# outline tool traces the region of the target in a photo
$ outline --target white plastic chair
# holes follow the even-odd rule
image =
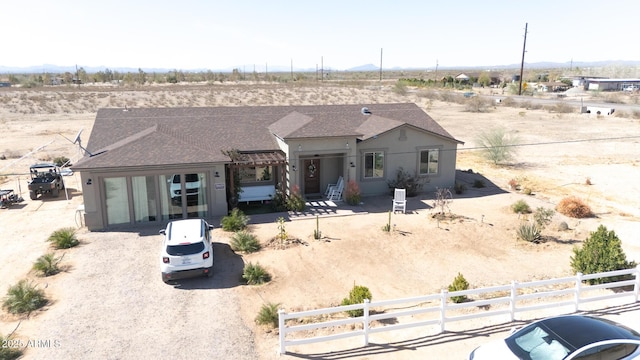
[[[339,176],[338,180],[336,183],[332,183],[328,184],[326,189],[324,195],[327,196],[330,194],[331,190],[335,189],[338,184],[343,181],[343,177],[341,176]]]
[[[333,187],[329,190],[329,194],[327,195],[327,199],[330,200],[342,200],[342,195],[344,187],[344,179],[340,176],[338,183]]]
[[[406,212],[406,190],[404,189],[398,189],[396,188],[394,192],[393,207],[393,212],[400,211],[404,213]]]

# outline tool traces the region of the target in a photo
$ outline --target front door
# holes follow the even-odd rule
[[[320,170],[320,163],[318,159],[309,159],[304,161],[304,194],[315,194],[320,193],[320,178],[319,174]]]

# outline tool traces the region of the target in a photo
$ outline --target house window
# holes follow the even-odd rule
[[[420,162],[419,167],[420,171],[420,175],[432,175],[438,173],[439,151],[438,149],[426,149],[420,151]]]
[[[126,177],[114,177],[112,178],[105,178],[104,183],[108,225],[130,223],[129,202]]]
[[[364,155],[364,178],[380,178],[384,177],[384,152],[365,152]]]
[[[258,166],[254,167],[246,167],[240,169],[240,183],[249,183],[265,181],[271,181],[273,172],[272,166],[265,166],[263,167]]]

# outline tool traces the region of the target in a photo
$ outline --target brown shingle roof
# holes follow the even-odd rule
[[[251,152],[262,151],[279,151],[275,136],[285,139],[353,136],[363,140],[407,123],[436,135],[459,142],[416,105],[411,103],[394,104],[279,106],[187,108],[158,108],[102,109],[98,111],[92,132],[86,148],[90,153],[99,155],[84,158],[73,167],[78,169],[132,166],[227,162],[231,160],[221,151],[234,149]],[[371,111],[371,115],[366,115],[361,112],[363,105]]]

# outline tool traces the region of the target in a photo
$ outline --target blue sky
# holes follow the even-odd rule
[[[113,0],[101,2],[82,0],[10,0],[2,5],[0,66],[22,67],[49,64],[62,66],[158,68],[181,69],[225,69],[237,67],[250,71],[277,67],[314,68],[323,64],[325,68],[344,69],[366,64],[380,65],[380,50],[383,49],[383,68],[400,67],[431,68],[435,66],[482,66],[520,64],[525,23],[528,23],[526,62],[558,61],[640,60],[640,48],[637,44],[638,23],[633,19],[640,11],[640,0],[535,0],[375,1],[328,0],[313,2],[299,0],[243,1],[193,0]]]

